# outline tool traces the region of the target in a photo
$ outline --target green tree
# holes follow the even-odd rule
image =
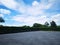
[[[0,22],[3,23],[6,21],[1,17],[0,18]]]
[[[30,28],[30,26],[29,26],[24,25],[24,26],[21,27],[25,28]]]
[[[35,23],[34,22],[33,27],[42,27],[42,24]]]
[[[47,22],[45,22],[45,26],[48,27],[49,25],[49,23]]]
[[[0,23],[4,23],[5,21],[1,16],[0,19]],[[2,26],[4,25],[0,25],[1,26]]]
[[[57,26],[55,22],[56,21],[53,21],[50,23],[52,28],[56,28]]]

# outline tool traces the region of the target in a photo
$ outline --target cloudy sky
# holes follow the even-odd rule
[[[5,21],[5,23],[3,23],[3,25],[16,26],[28,25],[31,26],[34,24],[32,23],[37,23],[44,24],[47,20],[47,22],[51,22],[53,19],[55,21],[57,25],[60,25],[60,0],[0,0],[0,17],[3,17]]]

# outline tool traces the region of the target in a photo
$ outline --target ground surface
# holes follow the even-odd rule
[[[55,30],[55,32],[49,31],[36,31],[34,32],[26,32],[20,33],[8,34],[4,34],[0,35],[0,45],[60,45],[60,32],[56,32]]]

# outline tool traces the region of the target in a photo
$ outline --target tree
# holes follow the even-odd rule
[[[48,27],[49,25],[49,23],[47,22],[45,22],[45,26]]]
[[[42,27],[42,24],[35,23],[34,22],[33,27]]]
[[[50,23],[52,28],[56,28],[57,26],[55,22],[53,21]]]
[[[1,17],[0,18],[0,22],[3,23],[6,21]],[[2,26],[1,24],[0,26]]]
[[[30,26],[29,26],[24,25],[24,26],[21,27],[25,28],[30,28]]]

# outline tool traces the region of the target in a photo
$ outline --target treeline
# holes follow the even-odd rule
[[[25,26],[27,27],[0,27],[0,34],[11,33],[23,32],[34,31],[60,31],[60,27],[54,28],[46,27],[42,28],[38,27],[31,27]]]
[[[54,22],[56,21],[53,21],[49,23],[47,22],[46,21],[44,25],[43,25],[39,23],[34,23],[32,27],[28,26],[24,25],[26,26],[14,27],[10,26],[12,27],[7,26],[4,26],[0,25],[0,34],[11,33],[23,32],[34,31],[60,31],[60,26],[56,26],[58,25]],[[0,22],[3,23],[6,21],[1,17],[0,18]]]
[[[38,23],[34,23],[32,27],[28,26],[24,25],[26,26],[16,27],[3,26],[1,24],[0,29],[0,34],[12,33],[23,32],[36,31],[60,31],[60,26],[57,26],[55,22],[53,21],[51,22],[50,23],[50,24],[47,22],[46,21],[44,25]]]

